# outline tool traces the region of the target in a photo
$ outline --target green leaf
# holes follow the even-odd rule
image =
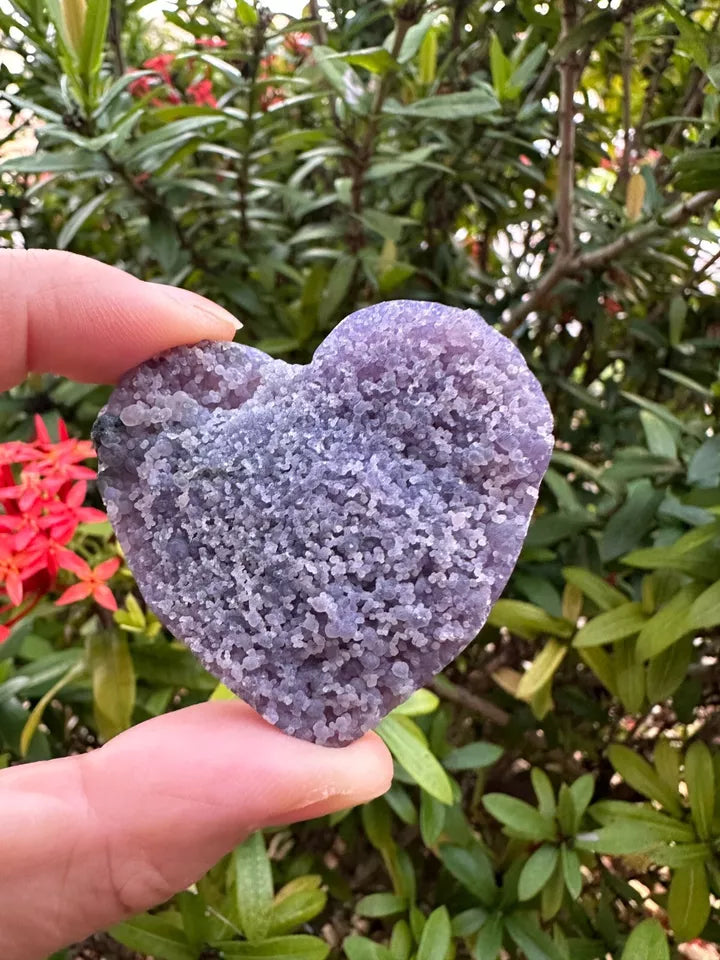
[[[629,786],[650,799],[659,803],[674,816],[682,817],[682,810],[677,791],[663,781],[651,765],[631,748],[617,744],[611,746],[608,751],[608,756],[612,765]]]
[[[561,858],[564,882],[569,894],[573,900],[577,900],[582,890],[583,879],[581,869],[580,860],[577,853],[565,845],[561,846]]]
[[[251,943],[238,941],[218,942],[213,944],[227,960],[238,958],[245,960],[325,960],[330,951],[329,946],[319,938],[307,935],[298,934],[289,936],[270,938],[258,943]]]
[[[495,744],[477,741],[454,749],[444,758],[443,763],[446,769],[453,771],[459,771],[471,769],[485,768],[493,765],[503,755],[503,748]]]
[[[661,779],[674,791],[678,791],[680,780],[680,764],[682,756],[681,748],[668,738],[663,736],[657,740],[653,756],[653,763]]]
[[[451,804],[453,799],[452,788],[449,778],[436,758],[425,743],[418,736],[420,730],[409,717],[391,714],[383,719],[376,730],[397,760],[421,787],[437,799],[446,804]]]
[[[504,929],[504,916],[500,913],[494,913],[489,916],[481,928],[476,939],[474,954],[475,960],[496,960],[502,948]]]
[[[407,63],[415,57],[419,50],[424,39],[432,27],[437,17],[437,11],[433,9],[425,13],[419,21],[408,29],[403,39],[398,56],[398,63],[403,64]],[[395,35],[395,31],[386,40],[386,45],[393,46]]]
[[[654,919],[647,919],[638,924],[632,931],[626,942],[622,955],[620,960],[670,960],[670,952],[666,935],[659,921]]]
[[[709,55],[709,37],[706,31],[699,26],[690,18],[677,9],[667,0],[663,0],[663,5],[667,14],[674,20],[680,35],[680,47],[691,55],[705,73],[710,67]]]
[[[490,42],[490,61],[492,81],[494,90],[499,100],[503,100],[505,96],[507,83],[512,71],[512,63],[502,50],[502,46],[496,33],[492,31]]]
[[[691,608],[702,591],[702,584],[691,583],[681,589],[656,613],[646,622],[638,636],[636,653],[639,660],[653,659],[692,630]]]
[[[567,784],[561,784],[558,796],[558,806],[557,817],[561,832],[567,836],[574,834],[576,831],[576,823],[578,819],[573,796]]]
[[[444,960],[451,944],[451,929],[448,911],[444,905],[435,909],[430,915],[425,923],[416,956],[416,960]]]
[[[642,409],[640,419],[645,434],[648,450],[655,455],[669,459],[677,459],[677,445],[674,433],[668,425],[653,413]]]
[[[268,933],[269,937],[274,937],[289,933],[313,919],[323,911],[327,902],[327,894],[325,890],[317,889],[301,889],[280,899],[276,897],[272,909],[272,913]]]
[[[694,654],[692,637],[688,636],[674,644],[658,656],[653,658],[648,665],[646,681],[648,701],[652,704],[659,704],[669,699],[676,691],[685,679]]]
[[[652,849],[652,859],[656,864],[673,868],[680,868],[697,863],[706,864],[713,859],[713,851],[708,843],[676,843],[674,844],[660,844]]]
[[[91,216],[111,198],[111,191],[105,191],[94,196],[84,204],[78,207],[66,222],[58,234],[56,245],[58,249],[67,249],[78,231]]]
[[[580,567],[565,567],[562,572],[566,582],[577,587],[604,612],[627,603],[627,597],[619,590],[609,584],[600,577]]]
[[[565,884],[562,864],[558,856],[555,867],[549,879],[542,889],[540,897],[540,917],[543,922],[547,922],[556,916],[561,909],[565,893]]]
[[[716,487],[720,481],[720,435],[715,435],[704,442],[697,450],[689,463],[687,479],[689,484],[705,487]]]
[[[715,787],[713,762],[710,750],[703,741],[695,741],[688,747],[685,758],[685,773],[684,778],[686,782],[692,817],[700,840],[709,840],[712,835],[712,823],[715,804]]]
[[[482,799],[483,804],[488,812],[496,819],[503,824],[509,835],[531,840],[541,841],[546,840],[551,841],[555,839],[556,834],[555,825],[551,819],[542,815],[536,808],[517,798],[502,793],[491,793],[485,795]]]
[[[396,922],[393,927],[389,947],[393,960],[410,960],[414,944],[412,934],[408,923],[404,919]]]
[[[413,692],[409,698],[394,709],[394,713],[412,717],[426,715],[434,712],[439,705],[440,701],[438,696],[431,691],[424,688],[421,688]]]
[[[599,549],[601,559],[605,563],[621,556],[636,547],[654,524],[658,507],[664,496],[664,492],[654,488],[649,480],[641,480],[634,487],[622,507],[612,515],[604,530]]]
[[[572,645],[577,648],[584,648],[613,643],[633,636],[639,632],[648,620],[639,602],[624,602],[623,604],[598,615],[587,622],[575,635]]]
[[[20,157],[10,157],[0,163],[0,172],[7,171],[17,173],[68,173],[77,174],[83,172],[93,172],[104,173],[108,172],[107,162],[102,155],[80,150],[57,152],[52,153],[41,150],[32,155]]]
[[[596,518],[586,510],[572,512],[566,511],[548,513],[540,516],[532,521],[525,543],[525,548],[551,547],[563,540],[573,537],[596,523]]]
[[[45,710],[50,703],[62,689],[85,672],[85,663],[81,662],[73,665],[47,691],[38,702],[30,714],[22,730],[19,746],[21,756],[25,757],[28,753],[33,738],[40,724]]]
[[[339,59],[355,66],[359,66],[375,74],[386,74],[398,68],[398,63],[384,47],[371,47],[326,56],[326,60]]]
[[[487,920],[488,914],[485,909],[478,907],[474,907],[457,914],[452,918],[451,927],[453,936],[464,938],[472,936],[480,930]]]
[[[418,814],[414,804],[407,791],[400,783],[394,782],[388,791],[383,795],[383,799],[403,822],[409,825],[415,825],[418,821]]]
[[[543,816],[549,819],[553,819],[556,814],[556,801],[554,791],[550,780],[546,773],[535,766],[531,771],[531,782],[538,801],[538,809]]]
[[[506,927],[508,932],[517,945],[524,953],[528,960],[564,960],[559,949],[545,932],[539,927],[537,918],[534,913],[523,913],[518,911],[506,918]]]
[[[267,934],[271,924],[273,909],[273,883],[271,866],[266,850],[262,831],[255,831],[232,854],[232,873],[234,877],[237,913],[242,931],[248,940],[262,940]]]
[[[421,791],[420,816],[419,820],[422,839],[426,846],[430,848],[434,847],[442,832],[445,822],[447,807],[425,791]]]
[[[537,895],[548,882],[558,862],[558,848],[545,843],[532,853],[525,863],[520,874],[518,882],[518,897],[520,901],[526,901]]]
[[[427,86],[433,83],[435,79],[437,71],[438,47],[438,31],[434,28],[429,29],[422,42],[419,52],[419,62],[418,79],[421,84]]]
[[[493,868],[487,855],[477,847],[469,849],[449,844],[442,844],[438,851],[440,859],[448,871],[486,906],[491,906],[497,894]]]
[[[601,800],[590,807],[590,812],[594,819],[603,824],[626,826],[632,827],[636,825],[649,828],[657,838],[658,842],[693,842],[696,838],[695,831],[691,824],[676,819],[657,810],[647,803],[630,803],[625,801]]]
[[[124,946],[143,955],[150,954],[160,960],[195,960],[196,952],[190,948],[182,931],[159,916],[144,914],[110,928],[109,932],[114,939]]]
[[[501,107],[490,89],[486,87],[477,87],[471,90],[456,92],[421,99],[409,104],[388,100],[382,110],[387,114],[397,115],[411,119],[420,118],[447,121],[470,119],[478,119],[493,120]]]
[[[552,681],[553,676],[568,652],[568,646],[555,639],[550,639],[535,657],[529,668],[521,677],[516,693],[517,699],[530,700],[541,690]]]
[[[496,602],[491,611],[487,623],[497,627],[506,627],[510,632],[526,639],[534,639],[541,634],[550,634],[557,637],[568,638],[573,634],[573,625],[563,619],[551,616],[539,607],[533,604],[522,601],[502,599]]]
[[[342,303],[348,291],[357,266],[356,257],[349,255],[342,255],[335,263],[330,273],[318,310],[318,319],[321,324],[327,323],[334,315]]]
[[[90,637],[87,644],[88,664],[92,680],[94,714],[100,736],[105,742],[130,727],[135,704],[136,682],[133,664],[126,635],[117,630],[110,630]]]
[[[81,73],[89,82],[99,73],[102,63],[103,52],[109,17],[111,4],[110,0],[94,0],[86,6],[85,20],[82,41],[79,53],[79,64]]]
[[[673,871],[668,897],[668,916],[676,939],[680,942],[690,941],[700,936],[709,917],[710,911],[710,896],[706,871],[704,863],[696,862]]]
[[[595,780],[592,774],[585,774],[573,782],[569,787],[569,791],[573,801],[573,806],[575,814],[574,820],[573,833],[579,829],[580,823],[591,801],[595,787]]]
[[[356,915],[373,918],[389,916],[404,912],[407,908],[407,902],[405,898],[389,893],[376,893],[362,897],[358,902],[355,908]]]
[[[702,592],[693,603],[690,612],[689,619],[694,629],[704,628],[708,629],[720,625],[720,580]]]
[[[367,938],[359,936],[348,936],[343,943],[343,949],[348,960],[393,960],[392,954],[383,946]]]

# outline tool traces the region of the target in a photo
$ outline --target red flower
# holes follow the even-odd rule
[[[531,160],[524,154],[519,155],[519,160],[522,165],[528,167],[532,165]]]
[[[162,54],[149,58],[143,62],[143,66],[148,69],[154,70],[162,79],[166,84],[172,84],[169,69],[175,58],[175,54],[167,54]]]
[[[602,302],[606,312],[612,315],[616,315],[622,312],[623,308],[619,302],[613,298],[604,295]]]
[[[283,102],[285,98],[284,92],[279,88],[268,86],[261,93],[259,99],[259,106],[262,111],[266,111],[275,104]]]
[[[298,57],[303,58],[308,54],[312,46],[313,40],[312,35],[306,32],[296,32],[287,34],[283,42],[283,46],[290,52]]]
[[[66,589],[55,604],[64,605],[92,596],[98,604],[110,610],[117,610],[117,603],[114,596],[106,583],[117,570],[120,565],[120,559],[116,557],[102,562],[92,570],[85,561],[76,555],[72,561],[68,558],[65,568],[70,570],[79,578],[80,582]]]
[[[212,107],[217,107],[217,101],[212,92],[212,83],[210,79],[204,78],[188,86],[186,90],[188,97],[192,99],[196,105],[206,105]]]
[[[4,642],[10,635],[10,629],[4,625],[0,624],[0,643]]]
[[[200,47],[209,48],[219,48],[227,46],[227,41],[219,37],[199,37],[195,39],[195,45]]]
[[[23,581],[42,569],[42,563],[38,560],[31,560],[26,553],[16,553],[4,543],[0,543],[0,578],[4,583],[4,589],[11,602],[15,606],[19,606],[23,599],[24,592]]]
[[[130,94],[137,97],[141,97],[151,92],[156,84],[155,78],[145,75],[143,75],[130,82],[128,85],[128,90]]]

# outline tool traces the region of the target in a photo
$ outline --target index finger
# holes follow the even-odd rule
[[[50,250],[0,250],[0,332],[4,349],[0,352],[0,391],[20,382],[28,372],[51,372],[88,382],[113,382],[124,372],[154,354],[177,345],[194,343],[203,339],[230,340],[240,325],[231,314],[205,298],[191,292],[138,279],[114,267],[75,254]]]

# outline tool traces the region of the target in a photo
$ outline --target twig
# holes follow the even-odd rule
[[[491,722],[501,726],[506,726],[510,720],[510,715],[499,707],[484,698],[477,696],[454,684],[445,677],[439,676],[430,683],[431,688],[443,699],[465,708],[484,717]]]
[[[321,45],[327,45],[328,38],[325,24],[319,13],[318,0],[309,0],[308,9],[310,17],[314,22],[310,29],[317,43]]]
[[[575,143],[574,98],[578,74],[577,52],[571,51],[559,65],[560,79],[558,180],[557,201],[557,237],[560,257],[568,257],[573,253],[575,241],[573,220]],[[577,18],[576,0],[563,0],[561,41],[569,35],[576,24]]]
[[[563,257],[558,255],[531,295],[512,310],[502,331],[507,335],[512,334],[541,303],[550,290],[560,279],[589,270],[600,269],[629,250],[649,240],[666,229],[683,224],[693,216],[713,206],[720,197],[720,190],[707,190],[696,194],[691,197],[672,206],[656,219],[638,226],[622,234],[614,240],[600,247],[580,253],[573,257]]]

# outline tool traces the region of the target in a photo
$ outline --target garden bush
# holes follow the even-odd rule
[[[447,672],[392,713],[378,728],[396,758],[395,781],[387,795],[360,809],[251,837],[189,890],[67,956],[151,956],[166,960],[254,957],[366,960],[494,960],[626,960],[717,957],[720,929],[720,438],[716,433],[720,377],[718,202],[720,195],[720,4],[715,0],[501,0],[309,2],[304,20],[280,15],[245,0],[179,1],[159,11],[140,0],[6,0],[1,7],[0,246],[65,248],[211,297],[243,319],[239,340],[294,362],[305,362],[335,323],[356,307],[388,298],[429,299],[475,309],[517,342],[544,387],[555,416],[557,444],[520,562],[484,630]],[[4,766],[91,749],[135,722],[225,693],[145,608],[93,491],[88,431],[110,388],[34,375],[0,400],[0,576],[4,585],[0,656],[0,746]],[[11,547],[36,511],[46,532],[23,581],[14,570]]]

